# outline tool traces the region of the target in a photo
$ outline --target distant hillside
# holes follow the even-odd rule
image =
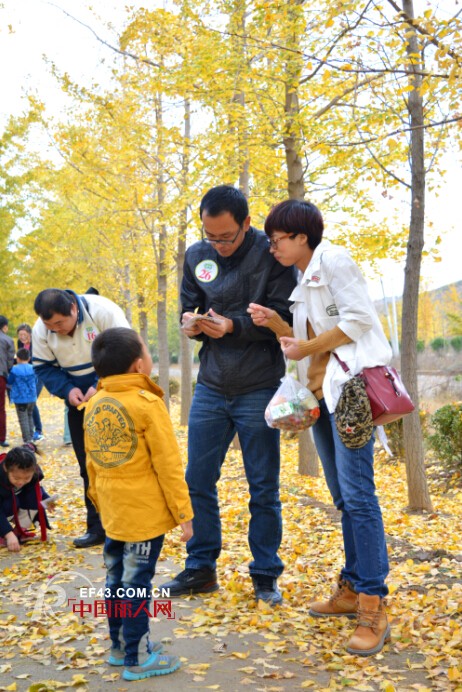
[[[432,302],[437,302],[442,301],[449,292],[455,287],[462,302],[462,280],[456,282],[434,289],[427,291],[422,291],[421,294],[425,294],[429,296]],[[379,315],[385,315],[384,300],[373,301]],[[403,297],[398,297],[395,304],[400,305]],[[386,297],[386,301],[389,305],[392,301],[391,297]]]

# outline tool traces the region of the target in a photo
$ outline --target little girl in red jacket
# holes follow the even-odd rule
[[[40,484],[43,479],[43,474],[37,462],[35,454],[37,449],[33,443],[27,443],[22,446],[13,448],[6,454],[0,455],[0,545],[6,545],[9,551],[16,552],[20,551],[20,544],[26,540],[35,537],[34,526],[37,520],[40,526],[41,539],[46,541],[46,530],[49,526],[43,502],[51,497]],[[47,507],[53,510],[54,503],[50,502]]]

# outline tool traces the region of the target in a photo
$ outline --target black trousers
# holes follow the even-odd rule
[[[104,530],[102,526],[99,514],[87,495],[89,485],[89,481],[86,466],[86,458],[84,442],[84,431],[83,427],[84,411],[80,410],[73,406],[69,406],[68,419],[69,427],[73,448],[79,464],[80,470],[80,474],[84,483],[84,495],[87,517],[87,532],[97,534],[104,535]]]

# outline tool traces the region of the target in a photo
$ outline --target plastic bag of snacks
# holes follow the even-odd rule
[[[269,403],[265,412],[265,419],[269,427],[289,431],[299,431],[307,429],[316,422],[320,415],[319,404],[314,394],[296,380],[289,374],[282,377],[281,384]]]

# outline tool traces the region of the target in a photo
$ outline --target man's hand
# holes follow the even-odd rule
[[[80,389],[76,387],[71,390],[70,391],[68,395],[68,400],[71,406],[77,407],[86,400],[84,395]]]
[[[4,536],[5,540],[6,540],[7,548],[10,552],[19,552],[21,548],[20,545],[19,541],[17,537],[14,533],[15,532],[11,531]]]
[[[191,539],[193,535],[192,520],[188,521],[180,524],[182,531],[181,540],[182,542],[186,542]]]
[[[216,323],[205,321],[206,320],[200,321],[201,329],[202,332],[211,338],[221,338],[228,333],[232,333],[234,328],[232,320],[218,314],[212,309],[207,312],[210,316],[215,318],[220,321]]]
[[[291,337],[281,337],[280,340],[281,348],[283,352],[284,356],[292,360],[301,360],[304,356],[300,349],[298,345],[298,339]]]
[[[89,388],[86,393],[84,399],[85,402],[89,401],[89,400],[96,392],[97,391],[95,387],[93,387],[93,386]]]
[[[200,327],[200,322],[195,322],[194,324],[188,327],[183,326],[183,331],[188,337],[192,337],[196,336],[202,332],[201,325]],[[189,312],[185,312],[182,316],[182,325],[186,325],[191,318],[195,317],[195,313]]]
[[[262,327],[266,327],[269,320],[275,315],[275,311],[269,308],[254,303],[250,303],[247,311],[250,315],[253,322],[256,326]]]

